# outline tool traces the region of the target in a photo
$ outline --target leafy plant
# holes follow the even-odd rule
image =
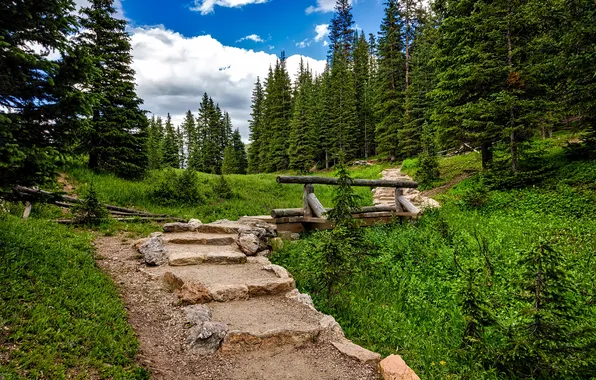
[[[91,184],[79,203],[73,208],[72,212],[74,216],[74,221],[79,224],[96,225],[100,224],[108,219],[108,213],[106,208],[100,202],[96,191],[92,183]]]
[[[213,188],[213,191],[216,195],[218,198],[228,200],[233,198],[234,194],[226,179],[224,175],[220,175],[218,178],[216,183]]]
[[[167,169],[163,175],[158,179],[157,183],[151,192],[151,198],[160,204],[165,205],[173,205],[177,204],[194,205],[199,204],[204,202],[204,198],[200,192],[196,172],[190,169],[185,169],[180,175],[173,169]]]

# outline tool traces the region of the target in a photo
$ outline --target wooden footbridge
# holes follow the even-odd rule
[[[270,216],[257,217],[263,220],[277,225],[279,231],[300,232],[333,228],[333,223],[327,219],[326,214],[330,209],[323,206],[316,196],[314,189],[314,184],[331,185],[338,185],[338,179],[330,177],[300,176],[277,176],[277,182],[283,184],[304,184],[303,199],[303,208],[273,209]],[[384,187],[395,189],[395,205],[373,206],[363,207],[353,211],[353,217],[362,221],[362,225],[372,225],[382,223],[388,223],[398,218],[403,219],[412,219],[419,216],[420,210],[403,196],[403,188],[418,188],[418,183],[411,181],[381,180],[353,179],[351,185],[371,188]]]

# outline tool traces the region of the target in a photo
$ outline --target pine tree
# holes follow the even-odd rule
[[[423,141],[432,142],[434,138],[434,128],[430,126],[432,113],[432,105],[429,94],[436,87],[436,71],[433,59],[435,52],[435,42],[438,38],[438,22],[432,12],[425,13],[423,17],[419,19],[419,25],[413,41],[411,58],[409,64],[409,84],[405,94],[405,108],[407,112],[403,127],[399,134],[400,150],[406,157],[411,157],[424,150],[424,154],[428,155],[430,150],[427,144],[423,149]],[[432,132],[432,137],[423,137],[423,128]]]
[[[291,118],[292,102],[291,94],[292,92],[290,79],[286,67],[285,53],[282,52],[282,56],[277,62],[273,74],[272,80],[267,82],[267,91],[265,105],[265,127],[269,135],[264,169],[270,172],[288,169],[289,163],[288,144],[289,122]]]
[[[148,169],[153,170],[160,169],[163,164],[163,151],[162,149],[163,145],[164,133],[162,121],[161,117],[157,117],[153,116],[149,122],[147,145],[148,161]]]
[[[76,22],[72,14],[75,8],[73,0],[48,0],[41,2],[3,1],[0,5],[0,76],[0,192],[7,190],[14,184],[31,185],[40,184],[53,178],[59,156],[57,150],[64,151],[66,140],[78,135],[80,116],[88,116],[87,97],[75,84],[87,79],[81,69],[88,70],[85,52],[77,50],[69,43],[68,36],[76,30]],[[47,55],[55,49],[63,55],[60,61],[51,61]],[[36,43],[45,51],[37,54],[29,46]]]
[[[315,148],[313,143],[314,137],[314,118],[313,99],[314,93],[312,75],[308,68],[304,66],[303,60],[301,58],[299,69],[298,76],[295,88],[295,100],[293,116],[290,125],[291,130],[289,138],[290,142],[289,149],[289,168],[303,172],[307,172],[312,166],[314,160]]]
[[[341,49],[346,55],[346,57],[350,57],[353,49],[353,37],[354,31],[353,27],[354,23],[352,13],[352,9],[351,0],[337,0],[336,3],[334,16],[331,22],[329,37],[330,43],[330,48],[328,58],[330,62],[333,58],[336,50]]]
[[[193,169],[204,172],[208,172],[205,161],[205,145],[207,140],[210,120],[210,99],[207,93],[205,92],[199,105],[198,114],[196,121],[197,125],[197,140],[195,146],[195,156],[193,160]]]
[[[244,143],[242,142],[240,133],[237,128],[232,134],[231,143],[225,148],[222,169],[222,174],[246,174],[248,163]]]
[[[341,47],[335,50],[330,77],[331,87],[330,99],[335,111],[328,116],[331,122],[333,137],[333,142],[332,153],[336,155],[343,151],[347,160],[357,157],[359,149],[358,142],[358,117],[356,105],[356,98],[354,80],[354,76],[350,69],[347,55]]]
[[[314,133],[317,138],[315,139],[316,159],[320,162],[324,162],[324,168],[329,169],[333,156],[333,148],[335,135],[331,117],[336,110],[332,97],[332,87],[331,74],[329,64],[327,64],[322,75],[316,81],[315,88],[316,86],[315,116],[314,114],[315,124]]]
[[[171,117],[169,113],[168,113],[165,125],[165,129],[162,149],[163,153],[163,160],[162,162],[164,167],[175,168],[180,168],[179,150],[177,133],[171,121]]]
[[[378,121],[375,132],[378,153],[390,155],[391,160],[395,160],[398,154],[398,134],[403,125],[405,80],[405,60],[402,33],[404,26],[398,0],[390,0],[386,3],[385,14],[379,33],[377,87],[377,101],[376,114]]]
[[[353,57],[353,66],[355,86],[355,93],[358,123],[358,127],[356,139],[360,143],[358,155],[361,157],[368,157],[367,141],[369,132],[371,127],[369,124],[370,120],[370,114],[372,111],[372,101],[369,88],[371,84],[370,61],[369,52],[370,48],[363,31],[356,40]]]
[[[251,119],[249,122],[249,129],[250,133],[249,138],[251,142],[248,151],[248,173],[258,173],[262,170],[259,155],[262,148],[262,137],[264,125],[263,126],[264,120],[263,121],[264,113],[264,90],[258,76],[252,96],[251,115]]]
[[[187,160],[186,164],[188,169],[194,170],[198,170],[200,162],[200,153],[198,141],[198,133],[196,124],[194,116],[190,110],[188,110],[183,121],[182,125],[182,129],[184,137],[184,143],[185,147]]]
[[[84,30],[77,38],[81,45],[89,50],[95,65],[95,73],[87,93],[94,99],[93,115],[85,135],[84,148],[89,154],[89,168],[96,170],[105,170],[126,178],[137,178],[143,175],[148,165],[146,148],[147,128],[147,119],[140,107],[142,100],[137,97],[135,89],[134,72],[130,66],[132,62],[130,38],[126,31],[126,21],[114,17],[115,11],[112,0],[91,0],[89,7],[83,9],[80,22]]]

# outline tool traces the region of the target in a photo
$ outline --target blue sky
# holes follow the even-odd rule
[[[322,44],[324,40],[315,41],[317,25],[329,24],[334,13],[324,11],[332,7],[334,1],[300,0],[270,0],[266,2],[233,7],[219,6],[214,2],[199,0],[195,1],[181,0],[123,0],[122,4],[125,15],[133,25],[142,26],[162,25],[167,29],[175,31],[187,37],[209,34],[224,45],[256,50],[270,51],[277,54],[284,49],[288,56],[295,54],[306,55],[316,59],[324,59],[328,48]],[[359,0],[353,6],[354,19],[357,25],[367,33],[377,33],[383,13],[383,6],[381,0]],[[242,38],[253,35],[258,37],[257,41]],[[236,0],[236,2],[256,2],[249,0]],[[322,10],[312,12],[313,8]],[[200,12],[201,7],[207,11]]]
[[[305,60],[312,70],[319,73],[324,69],[327,52],[327,26],[332,18],[335,0],[114,0],[117,16],[128,19],[138,96],[144,100],[143,108],[153,114],[164,118],[169,112],[175,125],[179,125],[188,109],[196,114],[203,93],[208,93],[221,108],[229,112],[234,126],[239,129],[244,141],[248,142],[251,96],[257,77],[264,78],[282,50],[286,51],[288,72],[294,78],[301,60]],[[382,0],[354,0],[353,8],[354,22],[366,33],[377,33],[383,14]],[[79,5],[84,6],[87,0],[75,0]]]

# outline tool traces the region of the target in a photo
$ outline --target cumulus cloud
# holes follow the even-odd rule
[[[316,25],[315,30],[316,35],[314,39],[317,42],[319,42],[329,35],[329,24],[319,24],[321,25]]]
[[[316,0],[316,6],[309,6],[306,10],[306,14],[309,14],[317,12],[325,13],[332,12],[334,11],[336,0]],[[350,0],[350,4],[354,1]]]
[[[202,15],[213,13],[215,6],[226,7],[241,7],[245,5],[252,4],[260,4],[265,3],[269,0],[194,0],[195,7],[191,7],[191,10],[200,11]]]
[[[225,46],[209,35],[187,37],[162,27],[146,27],[131,29],[131,41],[133,49],[133,67],[136,72],[137,93],[145,101],[143,108],[157,115],[164,117],[170,112],[176,125],[182,122],[186,110],[190,110],[196,115],[202,95],[206,92],[225,110],[230,113],[234,126],[239,128],[244,140],[248,140],[248,121],[250,117],[251,94],[257,77],[266,78],[269,66],[275,64],[277,56],[269,53]],[[292,79],[298,70],[301,56],[313,71],[320,73],[324,70],[325,62],[298,55],[294,55],[287,58],[287,66]]]
[[[237,41],[237,42],[241,42],[246,40],[250,40],[256,42],[264,42],[264,40],[259,36],[255,34],[250,34],[252,35],[248,35],[238,40]]]

